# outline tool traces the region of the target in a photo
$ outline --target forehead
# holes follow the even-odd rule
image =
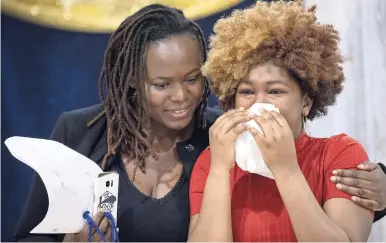
[[[189,72],[193,69],[201,67],[202,63],[201,51],[198,40],[191,36],[185,35],[177,35],[169,38],[158,42],[149,44],[146,55],[146,68],[149,75],[155,74],[161,76],[171,76],[176,73],[180,73]]]
[[[252,68],[248,75],[247,74],[246,80],[254,82],[259,82],[278,81],[288,81],[286,82],[292,81],[292,77],[289,74],[287,70],[279,66],[275,65],[271,63],[267,63],[265,64],[259,65]]]

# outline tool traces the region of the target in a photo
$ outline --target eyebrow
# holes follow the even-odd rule
[[[190,75],[198,71],[201,71],[201,68],[195,68],[193,69],[186,74],[185,77]],[[172,77],[168,77],[158,76],[151,79],[157,79],[170,80],[171,78]]]
[[[272,81],[267,81],[266,84],[267,85],[281,84],[289,87],[289,84],[286,82],[285,82],[278,80],[270,80]],[[246,84],[253,85],[253,82],[249,80],[243,80],[239,83],[244,83]]]
[[[271,80],[273,81],[268,81],[267,84],[268,85],[281,84],[289,87],[289,84],[286,82],[285,82],[278,80]]]

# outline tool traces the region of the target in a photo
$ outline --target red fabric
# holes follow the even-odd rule
[[[232,222],[234,241],[236,242],[247,241],[251,242],[274,241],[297,241],[288,214],[274,180],[259,175],[253,174],[243,171],[236,165],[231,172],[232,216]],[[343,198],[350,199],[351,196],[337,190],[335,184],[330,182],[330,177],[334,169],[345,169],[352,168],[356,169],[357,165],[368,160],[368,156],[362,146],[355,140],[344,134],[337,135],[330,138],[313,138],[308,136],[303,132],[296,141],[297,158],[301,169],[308,183],[318,202],[322,205],[328,200],[332,198]],[[193,169],[190,185],[190,204],[192,216],[200,212],[201,205],[205,184],[210,168],[210,150],[206,149],[199,157]]]

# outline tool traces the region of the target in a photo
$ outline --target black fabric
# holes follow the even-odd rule
[[[374,221],[375,222],[379,220],[385,216],[386,214],[386,208],[380,211],[375,212]],[[384,164],[380,163],[378,163],[384,173],[386,174],[386,166]]]
[[[373,223],[374,222],[375,222],[379,220],[385,216],[386,214],[386,208],[380,211],[375,212],[374,219]]]
[[[382,171],[386,174],[386,166],[384,164],[380,163],[377,164],[381,167]]]
[[[206,113],[208,128],[204,129],[196,129],[191,138],[177,144],[177,151],[182,162],[184,169],[175,187],[164,197],[160,199],[155,199],[141,193],[130,181],[119,156],[111,157],[107,164],[105,171],[117,171],[120,175],[118,211],[117,223],[119,228],[119,234],[121,242],[134,241],[180,241],[187,241],[190,214],[189,207],[189,188],[188,184],[194,163],[199,155],[208,145],[208,129],[222,112],[213,108],[208,108]],[[106,136],[106,119],[103,118],[89,128],[85,125],[102,110],[100,104],[87,108],[64,113],[58,120],[50,138],[60,142],[88,157],[100,165],[102,159],[107,151]],[[15,234],[15,241],[33,241],[37,242],[48,241],[62,241],[65,235],[46,235],[29,233],[45,216],[48,206],[48,196],[41,178],[35,173],[26,205]]]

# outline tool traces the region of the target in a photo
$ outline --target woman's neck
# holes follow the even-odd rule
[[[298,138],[302,133],[305,128],[305,123],[303,120],[300,125],[297,127],[296,131],[293,131],[295,141],[297,138],[298,140]]]
[[[192,135],[194,128],[194,122],[192,121],[186,128],[179,130],[174,130],[167,128],[163,125],[156,122],[152,122],[151,132],[148,133],[150,141],[155,151],[162,153],[162,152],[166,152],[175,147],[176,143],[189,139]]]

